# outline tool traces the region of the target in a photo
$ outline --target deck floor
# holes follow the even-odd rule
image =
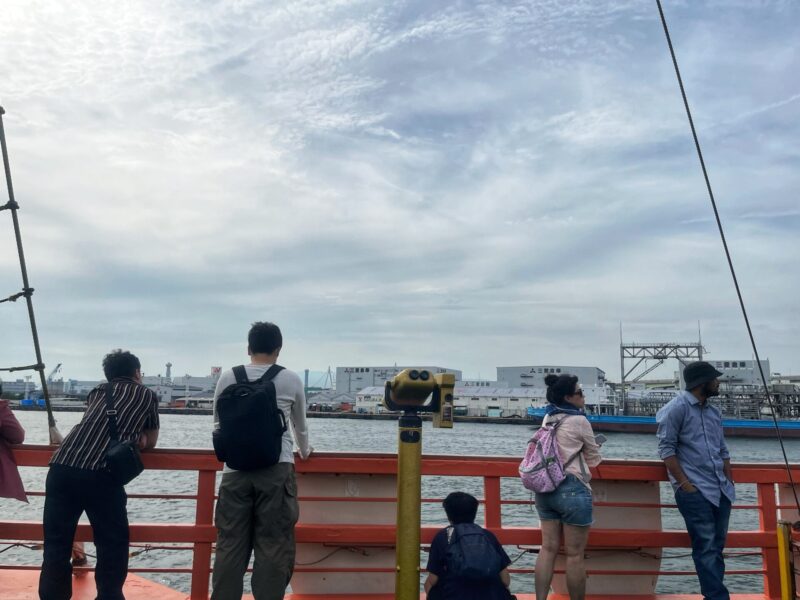
[[[35,600],[38,596],[39,571],[34,569],[14,569],[10,570],[2,569],[0,573],[0,600]],[[129,573],[124,589],[126,600],[186,600],[187,595],[160,584]],[[72,600],[96,600],[96,589],[93,573],[89,572],[73,576],[73,591]]]
[[[32,600],[38,597],[38,587],[39,571],[30,569],[21,570],[0,570],[0,599],[5,600]],[[127,579],[124,590],[127,600],[189,600],[188,595],[131,573]],[[338,594],[322,596],[316,595],[288,594],[284,600],[394,600],[394,594],[368,595],[342,595]],[[73,577],[73,600],[95,600],[96,591],[92,572]],[[587,600],[656,600],[702,600],[700,595],[665,594],[664,595],[608,596],[587,596]],[[731,600],[769,600],[762,594],[732,594]],[[535,600],[535,594],[517,594],[518,600]],[[549,600],[569,600],[567,596],[551,595]],[[251,600],[253,596],[247,595],[244,599]],[[419,599],[424,600],[424,593]]]

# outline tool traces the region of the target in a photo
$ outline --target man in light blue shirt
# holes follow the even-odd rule
[[[699,361],[688,364],[684,370],[685,389],[658,411],[656,418],[658,425],[659,453],[667,468],[675,493],[676,503],[685,521],[692,543],[692,555],[699,579],[703,597],[707,600],[729,600],[730,596],[723,582],[725,568],[723,555],[732,501],[736,498],[730,463],[730,456],[725,442],[720,411],[708,403],[708,399],[719,394],[719,372],[706,362]]]

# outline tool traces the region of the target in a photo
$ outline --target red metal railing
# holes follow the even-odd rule
[[[216,536],[213,521],[216,473],[222,468],[211,451],[158,449],[142,455],[147,469],[197,472],[196,494],[131,494],[130,498],[196,501],[195,516],[193,523],[131,523],[130,530],[132,544],[181,544],[176,549],[192,549],[192,567],[132,568],[130,572],[191,573],[191,600],[207,600],[213,547]],[[780,585],[776,531],[778,506],[775,485],[789,482],[788,474],[782,464],[734,465],[734,477],[738,484],[754,484],[757,489],[757,505],[736,504],[733,508],[758,511],[759,530],[728,532],[726,550],[757,548],[761,555],[762,569],[730,570],[727,574],[758,574],[763,576],[764,598],[780,598]],[[503,525],[502,505],[531,504],[527,500],[501,498],[501,479],[517,477],[518,457],[492,457],[423,456],[422,475],[429,476],[475,477],[483,479],[485,526],[492,531],[504,545],[536,546],[542,542],[539,528]],[[296,530],[297,543],[319,543],[334,546],[378,545],[392,547],[395,541],[395,527],[391,525],[357,525],[303,523],[302,516]],[[629,530],[592,528],[588,548],[616,549],[647,548],[689,548],[690,542],[685,530]],[[376,474],[396,474],[396,455],[324,453],[296,465],[299,473]],[[646,461],[621,461],[607,460],[594,470],[595,479],[623,481],[665,481],[666,473],[662,463]],[[43,534],[41,522],[0,520],[0,541],[42,540]],[[20,446],[13,451],[19,466],[46,467],[53,450],[50,446]],[[622,575],[694,575],[693,571],[635,571],[619,570],[589,570],[589,574]],[[296,572],[386,572],[394,569],[327,568],[322,566],[298,566]],[[377,498],[326,497],[300,497],[301,502],[328,501],[357,501],[390,502],[394,499]],[[671,504],[624,502],[596,502],[598,506],[642,508],[675,507]],[[439,526],[423,526],[421,534],[422,543],[429,545]],[[77,540],[91,541],[91,527],[82,524],[78,526]],[[0,565],[0,569],[39,568],[35,566]],[[425,498],[423,502],[440,502],[440,498]],[[800,481],[799,467],[793,474],[795,481]],[[514,569],[515,572],[530,572],[530,569]]]

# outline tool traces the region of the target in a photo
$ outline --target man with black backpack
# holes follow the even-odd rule
[[[222,374],[215,390],[213,443],[217,456],[225,465],[215,515],[218,534],[212,584],[212,600],[241,600],[243,593],[243,580],[251,555],[256,552],[251,583],[255,600],[281,600],[293,573],[295,557],[294,527],[299,517],[294,462],[292,429],[301,460],[307,459],[313,450],[309,445],[303,382],[298,375],[276,364],[283,343],[279,327],[269,322],[255,322],[248,333],[249,365],[236,367]]]
[[[493,534],[474,523],[479,504],[475,496],[462,492],[453,492],[446,497],[442,504],[451,525],[437,533],[431,544],[427,568],[429,573],[424,586],[429,600],[507,600],[515,598],[509,593],[510,575],[507,569],[511,562],[502,546]]]

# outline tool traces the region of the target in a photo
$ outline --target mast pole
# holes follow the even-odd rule
[[[15,199],[12,181],[6,140],[3,123],[3,117],[5,111],[0,105],[0,145],[2,149],[2,154],[9,199],[8,203],[0,208],[10,210],[14,228],[23,285],[22,295],[25,296],[36,357],[36,363],[33,368],[38,371],[47,412],[51,443],[58,443],[61,437],[57,430],[44,371],[45,367],[42,359],[32,300],[34,289],[30,288],[17,211],[19,207]]]

